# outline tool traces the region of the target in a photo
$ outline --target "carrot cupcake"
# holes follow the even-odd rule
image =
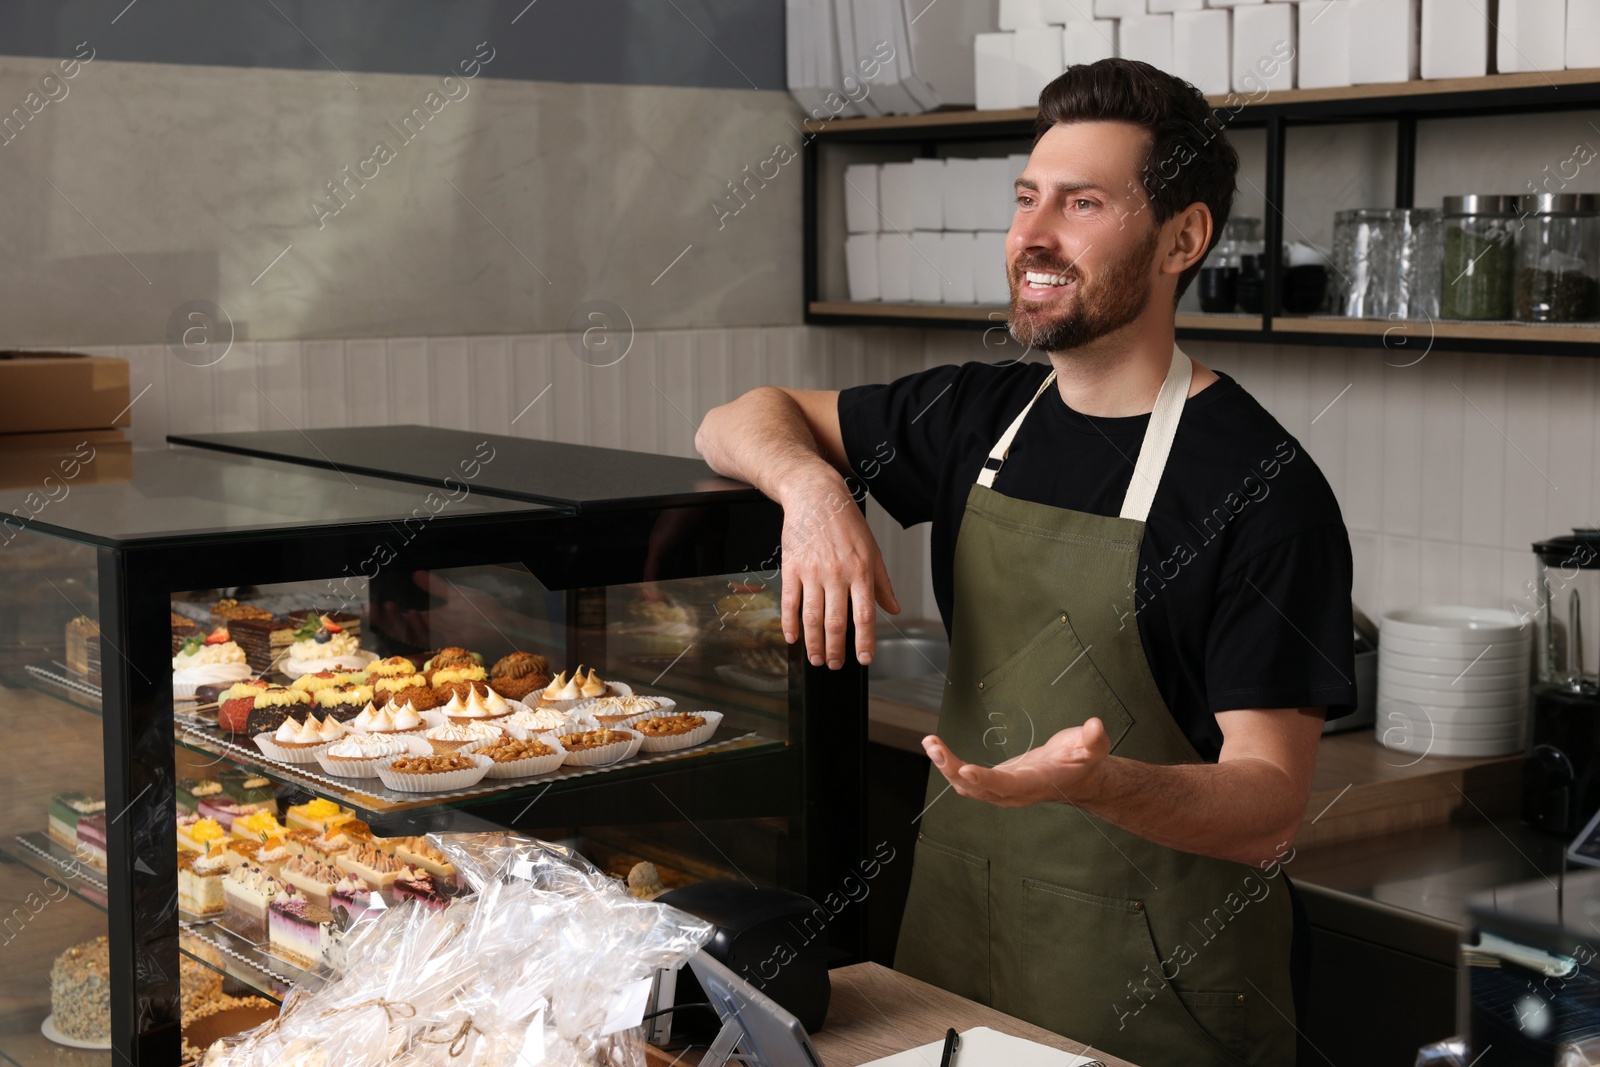
[[[442,702],[448,702],[454,695],[464,699],[473,692],[485,694],[491,691],[487,681],[487,671],[478,663],[468,663],[435,668],[425,676],[430,680],[435,698]]]
[[[381,676],[371,679],[374,705],[381,708],[391,703],[410,703],[419,711],[431,710],[449,698],[439,699],[425,677],[419,673],[410,674]]]

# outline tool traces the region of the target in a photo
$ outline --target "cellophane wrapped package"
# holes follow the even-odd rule
[[[278,1018],[247,1033],[215,1043],[206,1053],[205,1067],[413,1067],[646,1067],[642,1004],[656,970],[680,966],[711,938],[712,926],[679,910],[631,897],[624,886],[569,849],[512,833],[432,834],[428,839],[449,857],[470,891],[439,912],[411,903],[367,914],[344,932],[330,977],[317,988],[296,986],[285,999]]]

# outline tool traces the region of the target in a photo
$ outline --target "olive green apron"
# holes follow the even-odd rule
[[[1294,1063],[1295,1047],[1289,965],[1292,912],[1285,880],[1245,865],[1176,851],[1145,840],[1064,802],[1006,809],[962,796],[933,768],[896,959],[897,969],[1144,1067]],[[1115,755],[1163,765],[1202,761],[1166,706],[1147,664],[1132,606],[1143,526],[1167,459],[1191,380],[1191,361],[1175,347],[1171,368],[1156,402],[1121,514],[1110,518],[1007,497],[990,487],[1026,414],[1055,378],[1053,372],[996,444],[968,498],[955,552],[951,653],[938,734],[962,760],[993,765],[1043,743],[1053,734],[1098,716],[1106,726]]]

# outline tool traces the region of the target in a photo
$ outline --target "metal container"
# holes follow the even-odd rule
[[[1513,278],[1516,270],[1517,198],[1512,195],[1474,195],[1444,197],[1442,219],[1441,318],[1463,320],[1509,320],[1512,315]]]

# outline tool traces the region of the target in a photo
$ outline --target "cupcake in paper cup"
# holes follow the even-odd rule
[[[275,733],[262,733],[255,736],[254,740],[260,750],[271,759],[289,764],[308,764],[317,762],[317,753],[345,736],[348,731],[343,725],[331,717],[319,721],[314,714],[308,714],[304,723],[297,722],[292,716],[286,719]]]
[[[418,736],[374,733],[349,733],[343,738],[316,752],[316,760],[330,776],[349,778],[372,778],[378,776],[378,766],[386,760],[405,755],[424,755],[432,753],[432,746]]]
[[[632,731],[606,727],[592,728],[581,724],[559,731],[555,736],[566,752],[565,765],[601,767],[621,762],[636,755],[642,742],[642,736]]]
[[[487,771],[487,777],[500,779],[530,777],[553,772],[562,765],[568,753],[553,734],[546,734],[523,738],[506,735],[472,750],[473,755],[484,756],[492,760],[494,765]]]
[[[470,690],[464,700],[459,692],[453,692],[446,704],[436,709],[452,722],[462,723],[478,721],[496,721],[511,715],[519,705],[514,705],[492,689],[481,692],[475,688]]]
[[[628,721],[626,727],[642,737],[641,751],[651,753],[671,752],[696,746],[710,740],[723,718],[722,712],[708,710],[689,712],[648,713]]]
[[[386,787],[392,790],[408,792],[441,792],[469,788],[482,780],[493,764],[491,759],[473,753],[460,751],[447,753],[408,754],[380,760],[377,768],[378,776]]]
[[[504,732],[497,727],[486,722],[446,722],[439,725],[431,726],[420,734],[421,738],[431,745],[433,751],[440,753],[459,751],[468,751],[505,736]]]
[[[576,725],[597,726],[593,720],[576,716],[572,712],[554,708],[532,708],[514,701],[510,702],[515,709],[511,715],[494,721],[494,725],[514,736],[525,738],[544,733],[554,733]]]

